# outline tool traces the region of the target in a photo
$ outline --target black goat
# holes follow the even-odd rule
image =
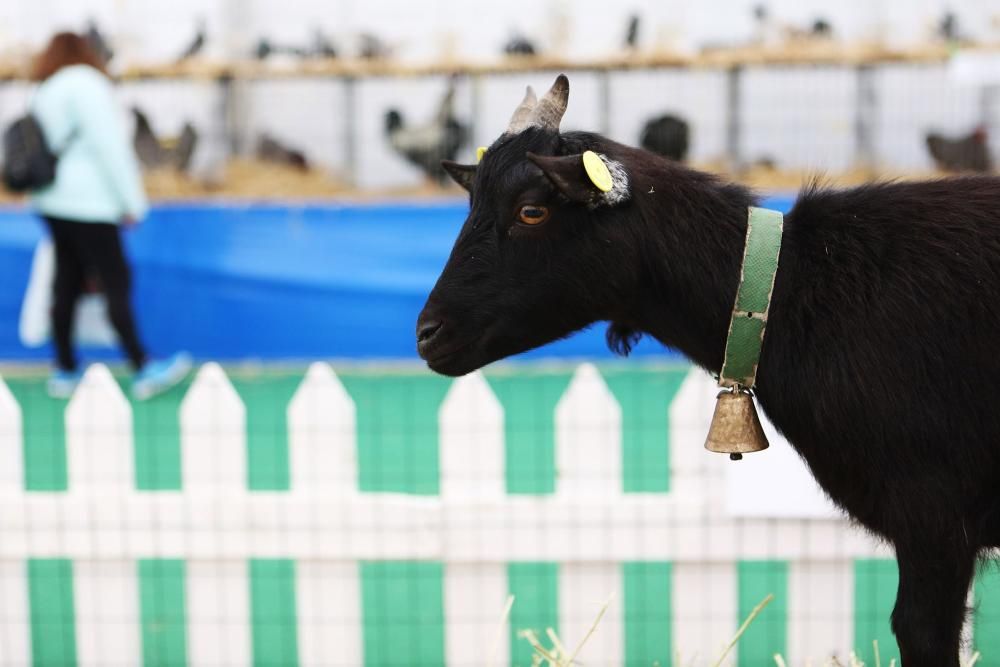
[[[969,177],[921,183],[872,184],[844,191],[807,187],[785,219],[785,234],[757,380],[759,404],[807,462],[820,485],[856,521],[895,547],[901,573],[892,623],[905,667],[956,667],[966,599],[977,556],[1000,544],[1000,391],[993,387],[1000,373],[1000,178]],[[713,373],[719,373],[741,267],[748,207],[757,201],[749,190],[591,133],[559,133],[558,126],[568,98],[568,83],[563,76],[537,104],[530,92],[506,131],[486,152],[479,166],[445,165],[471,193],[471,211],[417,324],[418,351],[434,371],[454,376],[567,335],[597,321],[609,320],[608,344],[625,353],[641,334],[651,335]],[[588,181],[580,156],[587,149],[602,155],[616,185],[607,193]]]

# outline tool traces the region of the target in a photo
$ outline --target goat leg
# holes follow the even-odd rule
[[[895,607],[892,614],[892,628],[899,646],[902,667],[959,667],[959,653],[961,632],[966,613],[966,600],[976,561],[976,549],[950,536],[930,537],[925,535],[920,545],[896,545],[899,568],[899,582]]]

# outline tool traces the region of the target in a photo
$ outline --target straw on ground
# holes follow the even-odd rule
[[[736,644],[752,622],[761,612],[774,598],[774,594],[768,594],[751,612],[742,624],[733,638],[713,665],[713,667],[720,667],[724,659]]]
[[[588,631],[572,652],[567,651],[552,628],[546,628],[546,634],[552,643],[552,648],[547,648],[541,643],[533,630],[522,630],[518,632],[518,636],[524,639],[531,645],[535,652],[532,663],[533,667],[540,666],[547,662],[552,667],[570,667],[575,664],[576,657],[597,628],[611,603],[612,598],[609,597],[602,607]]]
[[[542,644],[534,630],[526,629],[518,631],[518,636],[528,642],[535,652],[532,661],[532,667],[572,667],[579,664],[576,659],[581,650],[597,629],[612,601],[612,596],[604,603],[588,631],[573,651],[569,653],[553,628],[546,628],[545,633],[552,645],[548,647]],[[768,594],[748,615],[712,667],[721,667],[726,657],[736,645],[755,619],[774,598],[774,594]],[[514,601],[514,596],[510,595],[506,602],[488,665],[495,664],[496,656]],[[961,661],[962,667],[974,667],[981,657],[979,652],[975,652],[966,660]],[[850,651],[848,667],[865,667],[865,663],[861,661],[855,652]],[[873,643],[875,665],[872,667],[882,667],[878,643],[876,639]],[[836,657],[831,657],[823,667],[844,667]],[[785,660],[780,654],[774,654],[775,667],[787,667]],[[896,667],[897,663],[895,657],[889,661],[888,667]],[[675,663],[680,664],[679,654]]]

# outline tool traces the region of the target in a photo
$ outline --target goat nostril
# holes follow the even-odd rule
[[[441,328],[443,324],[440,320],[430,320],[420,323],[417,329],[417,342],[424,342],[431,339]]]

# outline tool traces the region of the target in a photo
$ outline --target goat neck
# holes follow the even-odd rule
[[[726,337],[740,274],[746,230],[747,209],[756,202],[749,190],[737,185],[723,183],[714,177],[661,159],[652,160],[645,154],[642,163],[633,169],[635,221],[640,277],[635,297],[623,318],[614,320],[609,336],[628,335],[632,330],[646,332],[664,344],[679,350],[697,364],[716,374],[722,366]]]

